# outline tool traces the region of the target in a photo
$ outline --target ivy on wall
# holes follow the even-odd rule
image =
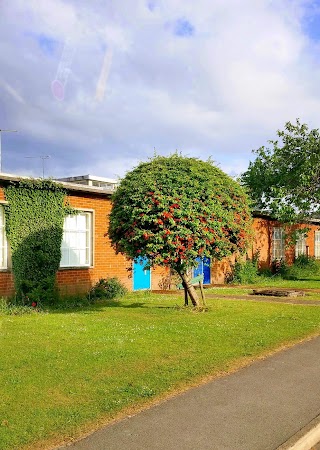
[[[10,243],[12,255],[12,268],[17,298],[24,303],[29,304],[33,302],[48,303],[53,302],[56,296],[55,278],[61,258],[61,247],[64,219],[66,215],[74,212],[65,202],[66,192],[62,185],[47,179],[39,180],[32,179],[13,182],[4,189],[6,199],[8,203],[5,207],[6,229],[7,237]]]

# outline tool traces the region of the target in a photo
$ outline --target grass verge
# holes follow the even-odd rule
[[[182,302],[182,296],[137,293],[129,294],[120,301],[85,307],[81,309],[50,311],[46,313],[15,316],[0,315],[0,450],[28,448],[43,449],[62,440],[77,437],[86,431],[117,416],[129,408],[138,408],[165,395],[195,384],[205,378],[226,371],[286,344],[320,332],[320,315],[317,307],[208,299],[209,311],[205,313],[195,313],[188,309],[178,307]]]

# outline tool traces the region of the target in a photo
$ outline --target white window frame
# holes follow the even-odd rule
[[[316,259],[320,259],[320,230],[316,230],[318,231],[315,231],[314,240],[314,255]]]
[[[2,202],[0,205],[0,270],[7,270],[8,268],[8,241],[6,236],[5,227],[5,214],[3,204]]]
[[[63,230],[63,237],[61,247],[61,255],[60,268],[88,268],[93,266],[93,211],[82,210],[77,214],[68,216],[65,218]],[[85,227],[78,228],[78,223],[84,215],[86,222]],[[80,253],[85,252],[85,261],[74,261],[77,254],[80,260]],[[80,241],[84,238],[80,236],[85,233],[85,246]],[[65,254],[69,255],[64,261]],[[68,221],[71,228],[68,228]]]
[[[306,235],[302,234],[302,235],[300,234],[296,242],[295,247],[295,258],[296,258],[300,255],[305,255],[307,254],[306,243]]]
[[[284,230],[280,227],[275,227],[273,228],[272,237],[272,260],[277,260],[284,259],[285,257],[285,243]]]

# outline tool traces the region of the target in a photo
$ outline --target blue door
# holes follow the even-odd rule
[[[145,267],[148,263],[148,259],[145,257],[140,257],[136,259],[135,259],[133,263],[133,290],[151,289],[151,278],[150,269],[146,269]]]
[[[203,284],[210,284],[211,282],[211,273],[210,262],[210,258],[205,257],[203,258],[199,257],[197,258],[198,266],[194,268],[193,275],[195,277],[203,274],[204,276]]]

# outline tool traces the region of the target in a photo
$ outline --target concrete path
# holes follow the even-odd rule
[[[63,448],[82,450],[221,450],[275,450],[297,433],[313,421],[312,426],[317,426],[320,421],[320,337],[275,354],[264,360],[259,360],[249,366],[234,373],[189,390],[185,393],[117,423],[105,427],[82,440]]]

